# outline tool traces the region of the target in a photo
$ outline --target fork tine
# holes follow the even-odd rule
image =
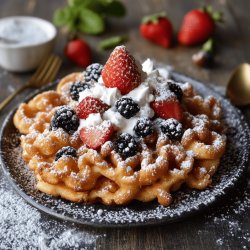
[[[48,83],[52,81],[55,77],[60,67],[62,62],[60,58],[59,57],[55,57],[55,58],[49,69],[46,73],[46,74],[43,78],[42,80],[41,78],[41,84],[39,85],[43,85]]]
[[[38,77],[43,70],[45,66],[53,57],[51,54],[49,57],[45,57],[42,61],[41,63],[35,72],[32,76],[30,80],[29,81],[31,84],[35,82],[38,78]]]
[[[34,83],[35,87],[37,85],[39,86],[40,85],[39,82],[41,82],[46,75],[48,70],[49,70],[54,61],[56,56],[54,55],[52,55],[49,59],[47,63],[44,66],[40,73],[36,78]]]
[[[54,80],[61,66],[62,62],[61,58],[60,60],[58,60],[57,66],[55,68],[53,73],[52,73],[50,78],[48,82],[50,82]]]
[[[60,58],[54,55],[45,58],[42,62],[29,81],[24,85],[15,91],[8,97],[2,102],[0,104],[0,111],[19,93],[24,89],[32,87],[40,87],[42,83],[43,84],[49,83],[49,82],[53,80],[57,73],[60,67],[62,62]]]

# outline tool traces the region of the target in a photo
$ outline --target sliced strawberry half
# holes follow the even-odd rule
[[[134,58],[130,55],[125,46],[117,46],[111,54],[102,71],[102,77],[104,84],[107,88],[118,88],[123,95],[128,93],[135,88],[141,83],[141,74],[137,66]]]
[[[102,113],[108,109],[109,107],[108,105],[104,103],[99,99],[92,97],[87,96],[87,97],[82,100],[78,105],[76,109],[77,116],[82,119],[86,119],[89,115],[89,114],[96,113]]]
[[[96,149],[97,149],[107,141],[109,140],[113,133],[114,132],[112,124],[108,121],[104,121],[103,123],[97,126],[93,126],[86,128],[82,128],[80,131],[80,135],[81,139],[85,145],[86,144],[89,148]]]
[[[183,118],[182,117],[183,113],[182,108],[179,102],[176,98],[173,98],[169,99],[157,101],[154,101],[150,104],[152,108],[158,117],[165,119],[173,118],[179,121]]]

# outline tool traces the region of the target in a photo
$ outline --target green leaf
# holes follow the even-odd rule
[[[97,0],[102,4],[107,5],[114,1],[117,1],[115,0]]]
[[[166,17],[166,13],[164,12],[159,12],[161,13],[156,13],[151,15],[145,16],[143,17],[142,22],[143,23],[147,23],[151,22],[154,23],[158,23],[160,17],[161,18]]]
[[[67,26],[68,30],[74,32],[74,33],[81,32],[89,34],[94,35],[102,33],[105,29],[105,24],[104,20],[106,16],[110,16],[119,17],[124,16],[126,12],[124,5],[117,0],[68,0],[68,4],[66,7],[59,9],[55,12],[53,17],[53,21],[56,26]]]
[[[223,13],[219,11],[215,11],[212,7],[211,5],[207,5],[209,6],[205,6],[202,8],[202,12],[203,11],[209,14],[212,19],[216,22],[218,22],[223,23],[224,21]]]
[[[107,39],[103,40],[99,43],[99,47],[102,49],[110,49],[122,44],[128,41],[128,37],[126,36],[113,36],[115,37],[111,37]]]
[[[105,16],[122,17],[126,15],[126,9],[124,5],[121,2],[117,1],[105,0],[106,4],[105,3],[104,5],[103,0],[101,1],[103,4],[102,9],[102,11]]]
[[[88,9],[81,9],[80,12],[78,27],[79,31],[83,32],[84,33],[91,34],[96,35],[94,34],[99,34],[103,32],[105,28],[105,25],[103,17],[96,13]]]
[[[56,12],[54,14],[53,18],[53,22],[56,26],[60,26],[65,25],[72,19],[72,12],[70,8],[68,7],[67,7],[60,9],[56,10]]]
[[[209,39],[204,43],[202,47],[202,51],[210,52],[213,53],[215,45],[215,43],[214,39],[211,38]]]
[[[215,22],[218,22],[223,23],[224,21],[223,13],[218,11],[214,11],[216,12],[213,12],[212,17]]]
[[[97,0],[68,0],[68,4],[71,6],[73,6],[79,8],[88,8],[93,4],[99,1]]]

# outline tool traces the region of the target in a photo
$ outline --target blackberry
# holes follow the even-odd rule
[[[68,156],[77,157],[77,152],[75,148],[68,146],[62,148],[56,153],[55,157],[55,161],[56,161],[60,158],[65,155]]]
[[[172,118],[162,121],[160,127],[162,132],[166,135],[168,136],[168,138],[172,140],[179,139],[181,138],[183,132],[182,129],[182,124],[175,119],[173,118]]]
[[[131,135],[127,133],[123,133],[117,137],[115,144],[115,149],[121,156],[126,157],[130,157],[136,155],[136,154],[138,151],[138,144],[134,137]]]
[[[51,121],[50,128],[51,130],[55,130],[59,128],[61,128],[63,129],[70,134],[73,134],[77,129],[79,125],[79,120],[75,112],[72,108],[65,106],[63,106],[56,111]]]
[[[143,137],[145,137],[151,134],[152,134],[153,130],[153,125],[150,119],[146,118],[141,118],[143,119],[139,119],[136,124],[134,128],[134,130],[136,134],[137,135]]]
[[[86,68],[85,75],[85,81],[88,82],[93,82],[91,81],[97,82],[101,74],[103,67],[104,66],[98,63],[94,63],[90,65]]]
[[[134,116],[140,109],[138,104],[131,98],[126,97],[122,97],[116,102],[115,106],[117,110],[121,115],[127,119],[128,119]]]
[[[169,90],[175,94],[179,101],[181,101],[183,94],[181,87],[177,84],[171,81],[168,81],[168,84]]]
[[[90,88],[90,85],[82,82],[80,81],[76,81],[78,82],[75,82],[71,85],[70,90],[70,95],[73,100],[78,101],[79,97],[79,93],[83,91],[88,88]]]

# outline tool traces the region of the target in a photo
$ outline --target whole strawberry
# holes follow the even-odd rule
[[[66,57],[81,67],[87,67],[90,63],[91,65],[91,51],[89,46],[84,40],[80,39],[76,39],[68,42],[65,48],[64,52]]]
[[[208,39],[212,36],[214,32],[216,27],[215,22],[219,22],[222,21],[222,16],[220,12],[215,12],[210,8],[212,7],[206,7],[202,9],[196,9],[192,10],[185,15],[181,25],[181,27],[178,34],[178,41],[180,44],[189,46],[194,45],[200,44]]]
[[[117,46],[111,54],[103,69],[101,74],[104,84],[108,88],[116,88],[120,90],[121,94],[125,95],[138,86],[141,82],[141,74],[133,56],[130,55],[125,46]]]
[[[167,48],[171,47],[173,38],[173,30],[172,25],[168,18],[164,14],[160,13],[161,14],[156,14],[151,16],[147,16],[143,18],[142,23],[140,26],[140,32],[142,36],[143,37],[148,40],[163,47]]]

